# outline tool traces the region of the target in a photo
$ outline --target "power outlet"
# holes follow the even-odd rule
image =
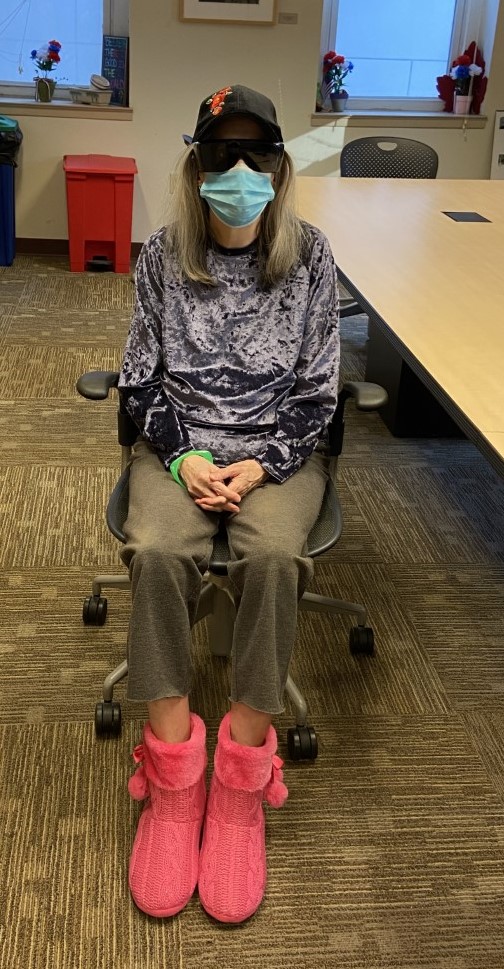
[[[298,13],[279,12],[278,17],[278,23],[281,24],[296,25],[298,22]]]

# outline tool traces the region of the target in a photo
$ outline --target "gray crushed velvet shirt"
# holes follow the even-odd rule
[[[336,407],[339,360],[338,298],[335,265],[327,239],[317,228],[307,225],[311,241],[305,256],[282,283],[265,292],[258,286],[258,263],[255,245],[232,251],[213,249],[208,252],[208,269],[219,282],[216,288],[184,281],[172,256],[165,251],[164,230],[158,230],[144,243],[136,269],[136,303],[127,343],[119,384],[123,401],[141,434],[157,451],[165,467],[188,449],[209,449],[217,465],[254,457],[279,484],[291,476],[315,449]]]

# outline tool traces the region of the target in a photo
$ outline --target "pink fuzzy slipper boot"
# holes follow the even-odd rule
[[[155,736],[149,724],[144,727],[144,742],[136,747],[133,754],[134,761],[142,764],[130,779],[127,789],[135,800],[149,799],[140,817],[129,865],[129,887],[136,905],[147,914],[158,917],[171,916],[182,910],[192,896],[197,883],[200,836],[206,802],[205,771],[207,760],[205,743],[206,735],[205,725],[197,715],[191,713],[191,736],[187,742],[175,744],[164,743]]]
[[[287,789],[282,781],[282,761],[276,756],[277,740],[275,729],[270,725],[264,746],[258,747],[241,746],[230,738],[230,715],[226,714],[220,726],[215,757],[215,771],[211,783],[200,859],[199,892],[201,903],[209,915],[222,922],[239,923],[251,916],[261,903],[266,885],[265,821],[262,803],[264,798],[272,807],[281,807],[287,798]]]

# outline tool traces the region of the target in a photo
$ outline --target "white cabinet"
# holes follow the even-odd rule
[[[495,123],[492,154],[490,179],[504,179],[504,111],[497,111]]]

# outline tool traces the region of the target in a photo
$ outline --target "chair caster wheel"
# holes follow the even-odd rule
[[[350,629],[349,638],[349,646],[351,655],[361,655],[374,656],[374,636],[373,629],[369,627],[355,626]]]
[[[121,710],[120,703],[113,701],[101,701],[96,704],[95,711],[95,733],[97,737],[104,737],[108,736],[117,737],[121,734]]]
[[[102,596],[95,596],[93,595],[86,598],[84,602],[82,616],[84,624],[89,625],[96,625],[101,626],[105,624],[107,613],[107,599]]]
[[[318,745],[316,733],[313,727],[307,726],[298,726],[287,729],[287,741],[289,758],[294,761],[298,761],[303,759],[312,760],[316,759],[318,752]]]

